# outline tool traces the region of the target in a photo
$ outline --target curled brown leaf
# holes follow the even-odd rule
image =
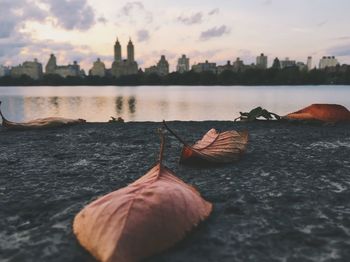
[[[333,104],[314,104],[296,112],[286,115],[283,119],[292,120],[311,120],[311,121],[315,120],[325,122],[339,122],[350,121],[350,113],[347,108],[341,105]]]

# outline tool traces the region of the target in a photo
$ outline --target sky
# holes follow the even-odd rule
[[[308,56],[312,56],[316,66],[322,56],[336,56],[340,63],[350,63],[350,18],[348,14],[350,7],[350,0],[256,0],[141,0],[137,1],[119,0],[0,0],[0,65],[14,65],[36,58],[45,65],[51,53],[55,53],[59,64],[67,64],[77,60],[85,70],[91,69],[92,63],[99,57],[110,67],[113,59],[113,46],[118,36],[123,48],[123,56],[126,57],[126,46],[130,36],[134,43],[136,60],[142,68],[156,64],[163,53],[171,64],[171,69],[175,69],[177,59],[183,54],[189,55],[191,64],[207,60],[221,64],[239,57],[247,64],[255,62],[256,56],[263,52],[269,57],[269,65],[276,56],[281,59],[288,57],[294,60],[305,62]]]

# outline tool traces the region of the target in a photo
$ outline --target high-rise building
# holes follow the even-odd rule
[[[90,75],[92,76],[96,76],[103,77],[106,75],[106,70],[105,65],[100,59],[99,57],[93,64],[93,66],[90,71]]]
[[[118,39],[118,37],[114,46],[114,61],[118,61],[121,62],[122,60],[122,52],[120,43]]]
[[[187,55],[182,55],[182,57],[178,59],[177,68],[177,72],[181,73],[188,72],[190,69],[190,59],[185,56]]]
[[[115,57],[113,64],[112,63],[111,75],[115,77],[118,77],[126,75],[133,75],[138,73],[138,65],[136,61],[135,60],[135,53],[134,46],[130,38],[127,47],[127,60],[123,60],[122,57],[122,51],[121,46],[118,39],[117,40],[114,47],[114,59]]]
[[[43,75],[43,71],[42,64],[37,61],[37,59],[34,59],[34,61],[27,61],[20,65],[11,68],[11,72],[10,73],[12,77],[20,77],[23,75],[29,76],[31,78],[35,80],[41,79]]]
[[[327,56],[329,57],[324,56],[320,61],[319,63],[319,67],[320,69],[324,69],[328,67],[335,67],[340,64],[339,63],[337,59],[333,56]]]
[[[266,56],[262,53],[261,55],[256,58],[256,64],[257,68],[263,69],[267,69],[268,65],[268,57]]]
[[[313,66],[312,68],[312,58],[310,55],[307,59],[307,69],[308,71],[312,70]]]
[[[127,58],[129,62],[134,62],[135,58],[133,57],[135,57],[134,50],[134,46],[131,40],[132,39],[130,39],[127,46]]]

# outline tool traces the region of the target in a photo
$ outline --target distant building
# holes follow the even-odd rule
[[[199,73],[204,72],[210,72],[215,73],[217,72],[216,63],[210,63],[207,61],[204,62],[206,63],[199,63],[192,66],[192,70],[195,72]]]
[[[31,78],[35,80],[41,79],[43,75],[43,71],[42,64],[37,61],[37,59],[34,59],[34,61],[27,61],[22,64],[11,68],[11,72],[10,73],[12,77],[17,78],[22,76],[23,75],[29,76]]]
[[[296,61],[294,60],[290,60],[287,56],[287,58],[284,59],[286,60],[281,60],[280,63],[282,69],[286,68],[295,67],[296,65]]]
[[[160,60],[157,64],[158,74],[163,76],[169,74],[169,64],[164,55],[162,55]]]
[[[158,74],[158,70],[157,66],[153,65],[155,66],[151,66],[147,68],[145,68],[145,74]]]
[[[138,73],[138,65],[136,61],[135,60],[135,55],[134,46],[130,38],[128,45],[127,46],[127,58],[126,60],[122,60],[122,51],[121,46],[118,39],[117,38],[114,48],[114,61],[112,65],[111,73],[113,77],[118,77],[126,75],[133,75]]]
[[[333,56],[327,56],[329,57],[324,56],[320,61],[319,63],[319,67],[320,69],[324,69],[330,67],[335,67],[340,64],[339,63],[337,59]]]
[[[235,73],[236,72],[240,72],[245,70],[245,66],[243,61],[239,58],[237,58],[236,61],[234,61],[233,65]]]
[[[273,62],[272,68],[275,69],[281,69],[281,64],[279,59],[277,58],[279,57],[276,57]]]
[[[0,77],[2,77],[10,75],[10,68],[5,66],[2,66],[1,64],[0,69]]]
[[[300,71],[307,71],[308,69],[307,65],[305,63],[301,62],[297,62],[296,65]]]
[[[181,73],[188,72],[190,69],[190,59],[185,56],[187,55],[182,55],[182,57],[178,59],[177,68],[177,72]]]
[[[310,55],[307,59],[307,70],[309,71],[313,69],[312,64],[312,58]]]
[[[268,65],[268,57],[266,56],[262,53],[261,55],[256,58],[256,67],[260,69],[267,69]]]
[[[97,61],[94,62],[92,67],[89,73],[91,76],[95,76],[104,77],[106,76],[106,68],[104,63],[98,57]]]
[[[220,74],[224,72],[225,71],[235,71],[234,68],[234,67],[229,60],[228,62],[227,60],[227,64],[226,65],[218,66],[217,69],[217,73]]]
[[[151,74],[153,73],[157,74],[161,76],[165,76],[165,75],[169,74],[169,64],[164,55],[162,55],[160,60],[159,61],[156,66],[152,66],[150,67],[145,69],[145,73],[147,74]]]
[[[57,60],[54,54],[51,54],[45,69],[45,73],[48,74],[54,74],[59,75],[64,78],[71,76],[76,77],[80,77],[85,75],[84,71],[80,69],[80,65],[75,61],[74,60],[73,65],[71,64],[60,66],[57,65]]]
[[[343,73],[350,73],[350,65],[344,64],[339,67],[339,71]]]

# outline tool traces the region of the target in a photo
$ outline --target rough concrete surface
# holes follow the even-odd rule
[[[239,162],[218,167],[202,168],[179,166],[178,162],[181,146],[176,139],[168,134],[164,159],[167,166],[186,182],[195,186],[206,200],[214,204],[213,214],[183,241],[170,250],[147,260],[157,262],[230,261],[350,261],[350,125],[324,126],[269,122],[245,123],[221,122],[170,122],[170,126],[189,142],[194,142],[212,127],[223,131],[231,129],[250,131],[250,139],[247,153]],[[85,205],[98,197],[125,186],[145,174],[157,160],[159,148],[159,138],[156,132],[161,123],[127,123],[123,124],[89,124],[58,129],[22,132],[11,132],[0,129],[0,261],[75,261],[95,261],[92,257],[80,247],[72,232],[72,222],[74,217]]]

